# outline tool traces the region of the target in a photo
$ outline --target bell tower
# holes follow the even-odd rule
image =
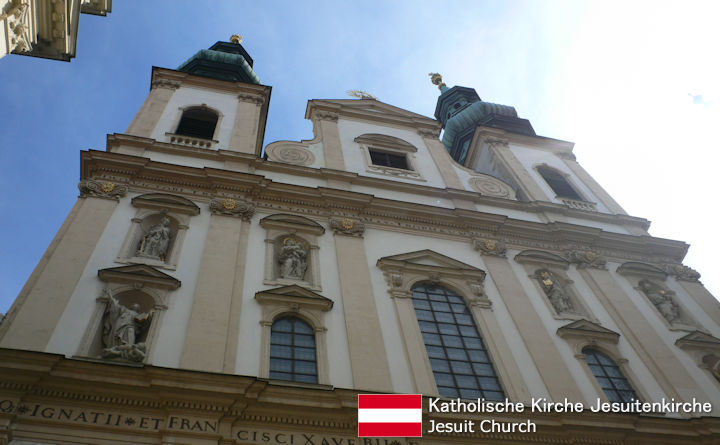
[[[253,68],[253,60],[242,44],[242,37],[234,34],[228,42],[218,41],[209,48],[200,50],[174,70],[163,68],[153,67],[150,93],[125,134],[117,136],[111,150],[121,153],[144,156],[148,155],[145,147],[136,140],[132,143],[122,140],[124,136],[147,138],[161,144],[165,143],[197,149],[226,150],[257,155],[261,154],[270,96],[271,87],[263,85]]]

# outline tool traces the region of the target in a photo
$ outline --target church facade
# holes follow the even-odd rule
[[[647,220],[628,215],[575,160],[572,143],[541,136],[509,106],[484,102],[472,88],[446,86],[438,73],[430,78],[440,91],[434,119],[384,103],[362,93],[359,99],[309,101],[305,117],[313,122],[314,139],[263,144],[271,88],[260,83],[251,59],[236,36],[197,53],[176,69],[153,68],[151,91],[126,133],[108,135],[106,151],[82,151],[78,201],[0,326],[0,444],[191,444],[372,445],[488,443],[720,444],[720,305],[699,281],[699,273],[682,264],[686,243],[649,236]],[[424,394],[423,438],[358,438],[358,393]],[[494,413],[433,412],[433,405],[480,400],[522,406],[514,411]],[[633,413],[619,409],[591,410],[597,406],[636,406]]]

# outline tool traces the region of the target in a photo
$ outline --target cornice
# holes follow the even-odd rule
[[[687,244],[646,235],[640,236],[607,232],[597,228],[560,222],[542,223],[513,219],[503,215],[455,208],[451,209],[381,198],[369,194],[322,187],[309,187],[275,182],[256,173],[247,173],[205,167],[199,168],[163,163],[135,156],[95,151],[81,152],[81,175],[83,179],[93,178],[123,184],[133,191],[141,193],[150,191],[179,194],[195,200],[208,202],[213,198],[229,198],[250,202],[260,211],[284,213],[293,212],[321,218],[342,217],[354,218],[368,227],[381,227],[386,230],[408,231],[436,237],[468,240],[473,237],[498,239],[511,248],[525,249],[532,248],[560,252],[590,249],[609,259],[615,258],[621,262],[631,260],[658,263],[680,263],[687,249]],[[543,205],[535,203],[525,203],[494,198],[478,197],[477,201],[498,207],[523,210]],[[446,198],[445,191],[425,186],[403,185],[408,191]],[[366,182],[359,177],[352,183],[367,184],[382,187],[394,181],[374,180]],[[322,170],[312,169],[319,178],[324,174]],[[307,167],[291,166],[295,169],[303,169]]]
[[[193,75],[188,73],[160,67],[152,66],[151,84],[160,81],[171,84],[178,83],[177,87],[184,86],[189,86],[217,91],[224,91],[240,95],[253,97],[253,101],[257,97],[262,99],[263,103],[269,102],[272,87],[263,85],[241,82],[233,82]]]

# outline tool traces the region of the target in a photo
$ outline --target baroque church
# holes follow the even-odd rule
[[[313,140],[263,142],[272,87],[262,84],[238,35],[196,53],[176,69],[153,67],[150,93],[125,133],[108,135],[106,151],[82,151],[78,200],[0,326],[0,445],[88,444],[409,445],[432,444],[720,444],[720,305],[699,281],[700,274],[681,263],[689,245],[648,235],[649,221],[630,215],[576,162],[572,143],[539,135],[511,106],[484,102],[473,88],[446,85],[439,74],[430,75],[439,92],[434,119],[387,104],[363,93],[358,99],[311,99],[304,114],[313,124]],[[423,394],[423,438],[358,438],[358,394]],[[527,407],[526,411],[482,414],[428,412],[430,399],[445,401],[508,401]],[[431,423],[459,423],[468,419],[492,421],[490,429],[449,433],[431,431]],[[648,412],[590,411],[602,402],[622,406],[637,402],[657,405]],[[583,404],[582,412],[530,410],[537,400]],[[685,411],[664,407],[662,401],[691,406]],[[531,432],[514,427],[525,423],[536,426]]]

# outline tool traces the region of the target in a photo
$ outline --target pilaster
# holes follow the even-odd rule
[[[335,241],[345,321],[347,330],[348,344],[354,388],[360,390],[393,391],[387,355],[374,296],[371,285],[371,278],[363,238],[359,236],[349,235],[336,232]]]
[[[257,133],[259,126],[260,112],[261,108],[265,101],[264,97],[256,94],[240,93],[238,96],[237,112],[229,147],[229,151],[237,151],[250,154],[256,154]]]
[[[0,345],[4,347],[40,351],[44,351],[74,291],[81,276],[105,229],[117,205],[117,197],[108,199],[98,196],[89,195],[80,198],[11,308],[0,329]],[[105,189],[110,188],[106,182]]]
[[[181,85],[178,81],[163,79],[155,75],[151,84],[151,89],[146,100],[125,133],[142,137],[151,137],[152,133],[157,125],[162,115],[175,91]]]
[[[566,398],[572,401],[581,401],[585,400],[566,364],[540,318],[534,310],[518,279],[515,275],[507,259],[497,256],[485,255],[483,260],[515,324],[552,399],[557,401]]]

